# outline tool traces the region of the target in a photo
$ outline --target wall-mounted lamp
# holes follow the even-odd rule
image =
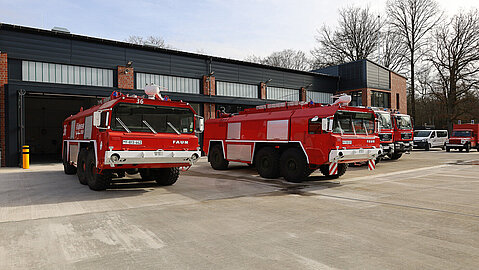
[[[127,68],[133,67],[132,66],[133,61],[128,61],[126,65]]]
[[[309,85],[302,87],[305,89],[307,89],[312,86],[312,83],[308,84]]]
[[[215,73],[215,71],[211,71],[208,75],[210,77],[214,75]]]
[[[268,80],[263,83],[266,84],[266,85],[272,81],[271,77],[269,80],[268,78]]]

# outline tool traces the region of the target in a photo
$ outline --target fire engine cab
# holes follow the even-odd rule
[[[146,87],[145,91],[148,97],[132,95],[125,95],[114,91],[109,98],[105,98],[100,104],[69,117],[63,122],[63,157],[64,173],[69,174],[77,174],[80,183],[87,185],[93,190],[103,190],[108,187],[112,178],[124,177],[125,173],[134,174],[139,172],[143,180],[154,180],[161,185],[172,185],[177,181],[180,167],[188,167],[194,164],[201,155],[198,138],[194,132],[203,132],[204,119],[196,114],[192,107],[188,103],[172,101],[166,98],[161,97],[158,86],[151,85]]]
[[[260,176],[267,178],[275,178],[282,176],[289,182],[301,182],[318,168],[326,176],[337,178],[345,173],[349,163],[354,162],[369,161],[369,168],[374,169],[374,161],[381,152],[379,139],[376,135],[376,124],[374,112],[370,109],[345,106],[350,100],[350,96],[341,96],[333,105],[325,105],[302,102],[289,102],[264,105],[245,110],[236,115],[219,113],[217,119],[206,120],[203,151],[208,155],[208,160],[213,168],[219,170],[226,169],[230,161],[242,162],[255,166]]]
[[[457,149],[460,151],[464,150],[468,152],[472,149],[476,148],[479,152],[479,124],[469,123],[471,124],[453,124],[453,132],[451,136],[446,144],[446,151],[448,152],[452,149]]]

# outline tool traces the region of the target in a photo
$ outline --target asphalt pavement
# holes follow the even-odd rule
[[[190,171],[182,172],[177,183],[169,187],[161,187],[152,182],[135,182],[139,175],[128,176],[130,182],[117,180],[107,191],[95,192],[80,184],[75,176],[64,175],[61,164],[33,164],[30,169],[0,168],[0,269],[263,269],[477,269],[479,264],[479,152],[447,152],[436,149],[429,151],[416,151],[395,161],[378,162],[376,171],[368,171],[366,166],[350,167],[343,177],[335,180],[327,179],[317,172],[302,184],[292,184],[280,179],[269,180],[260,178],[253,168],[237,163],[224,171],[214,171],[203,157]]]

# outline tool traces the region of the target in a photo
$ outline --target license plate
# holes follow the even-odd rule
[[[358,153],[361,154],[365,153],[364,152],[364,150],[363,149],[359,149]]]

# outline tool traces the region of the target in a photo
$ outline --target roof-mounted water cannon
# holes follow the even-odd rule
[[[149,99],[155,99],[156,96],[158,96],[161,101],[163,99],[160,93],[160,87],[157,85],[152,84],[150,85],[146,85],[144,90]]]
[[[341,106],[344,105],[348,105],[351,101],[352,99],[350,95],[342,94],[340,95],[336,95],[331,97],[334,98],[336,98],[335,102],[331,105],[337,105]]]

